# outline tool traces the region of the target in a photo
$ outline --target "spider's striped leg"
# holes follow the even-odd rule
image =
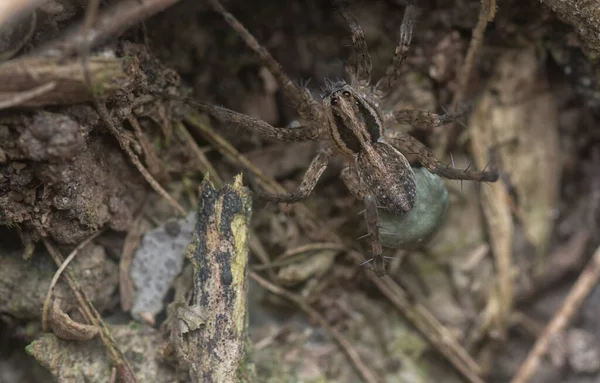
[[[374,90],[384,98],[393,88],[399,76],[401,69],[403,63],[406,59],[412,37],[414,20],[417,14],[417,8],[414,6],[409,4],[405,10],[403,21],[400,30],[400,37],[390,64],[388,66],[384,75],[377,83]]]
[[[437,114],[429,112],[416,110],[401,110],[385,114],[384,117],[384,122],[388,125],[391,123],[405,123],[411,125],[413,128],[421,130],[430,131],[437,127],[453,122],[460,117],[464,115],[467,109],[465,109],[452,113],[452,112],[441,114]]]
[[[390,142],[400,151],[406,154],[414,154],[419,162],[432,173],[448,179],[463,180],[471,180],[483,182],[493,182],[497,181],[499,176],[492,160],[492,166],[490,171],[477,171],[461,170],[447,167],[435,158],[432,152],[423,144],[408,134],[388,129],[385,132],[386,139]]]
[[[364,31],[355,18],[347,9],[346,1],[342,0],[335,1],[335,3],[338,10],[351,30],[352,43],[354,51],[353,63],[353,67],[351,71],[352,81],[351,86],[354,87],[360,86],[365,88],[369,86],[371,81],[372,62],[368,49]]]
[[[383,250],[380,238],[379,227],[379,219],[376,199],[370,194],[365,191],[360,182],[355,169],[348,167],[342,171],[341,177],[353,196],[364,201],[365,207],[364,213],[367,226],[367,234],[370,238],[372,250],[372,258],[366,261],[366,263],[373,261],[374,270],[377,276],[381,277],[386,274],[383,254]]]
[[[373,265],[376,276],[383,277],[386,273],[383,256],[383,251],[381,243],[378,222],[379,224],[379,219],[377,209],[377,204],[375,199],[372,195],[368,195],[363,199],[365,206],[365,217],[367,225],[367,229],[371,240]]]
[[[316,185],[328,165],[330,156],[332,154],[330,150],[323,150],[314,158],[305,174],[301,183],[295,192],[287,194],[278,194],[261,191],[256,192],[258,197],[265,200],[273,202],[293,203],[308,197]]]
[[[242,24],[230,13],[226,10],[218,0],[209,0],[215,11],[221,14],[229,25],[233,28],[244,41],[248,47],[252,49],[266,68],[274,75],[286,95],[293,103],[301,118],[308,122],[313,123],[318,127],[322,120],[323,113],[321,104],[314,100],[308,90],[294,83],[283,70],[280,65],[272,56]]]
[[[200,103],[186,98],[161,93],[158,95],[177,100],[185,103],[196,109],[208,114],[225,124],[235,127],[240,127],[258,134],[264,138],[285,141],[314,141],[319,140],[319,131],[316,124],[310,125],[306,127],[290,128],[277,128],[260,119],[256,118],[222,107],[204,103]]]

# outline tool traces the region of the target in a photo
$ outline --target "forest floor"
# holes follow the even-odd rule
[[[450,205],[437,231],[425,244],[385,250],[388,277],[377,278],[369,262],[371,248],[361,202],[352,196],[340,178],[345,161],[334,157],[310,197],[295,205],[253,202],[250,235],[249,331],[257,381],[296,382],[592,382],[600,380],[600,287],[600,122],[600,49],[590,42],[590,33],[600,37],[600,14],[550,7],[555,1],[502,1],[488,11],[489,23],[481,23],[482,2],[471,0],[422,0],[406,63],[386,106],[389,111],[411,109],[439,113],[466,110],[455,122],[428,130],[406,124],[394,126],[423,142],[446,165],[460,169],[498,168],[500,179],[493,183],[444,180]],[[193,234],[200,185],[207,175],[216,186],[232,183],[237,173],[267,189],[293,191],[325,141],[285,142],[264,138],[240,126],[228,126],[160,93],[168,93],[229,108],[281,128],[298,125],[298,115],[281,85],[208,2],[164,0],[104,1],[85,27],[86,1],[50,0],[18,20],[5,24],[0,11],[0,202],[0,382],[79,381],[113,382],[121,357],[129,361],[138,381],[189,381],[186,362],[168,347],[175,302],[190,291],[192,270],[184,255]],[[341,79],[352,52],[352,41],[345,21],[328,1],[229,1],[223,2],[298,84],[305,84],[317,101],[326,79]],[[374,80],[383,75],[397,44],[406,0],[353,1],[348,7],[363,28],[372,58]],[[467,72],[465,65],[479,19],[484,36]],[[90,323],[88,315],[104,320],[114,339],[110,340]],[[62,277],[52,282],[57,267],[69,253],[75,256]],[[93,43],[82,48],[85,32]],[[71,290],[86,293],[88,303]],[[67,274],[81,286],[67,284]]]

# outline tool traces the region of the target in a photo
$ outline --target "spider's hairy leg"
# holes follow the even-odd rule
[[[367,193],[360,181],[355,168],[345,167],[341,174],[341,178],[353,196],[358,199],[362,199],[365,205],[364,213],[367,226],[367,236],[370,237],[372,249],[372,258],[365,262],[373,260],[374,270],[377,276],[381,277],[385,275],[385,268],[383,260],[383,251],[380,239],[379,226],[379,218],[377,208],[378,208],[376,200],[374,196]]]
[[[234,127],[239,126],[243,128],[254,132],[267,139],[275,139],[283,141],[308,141],[313,140],[315,141],[319,139],[319,132],[316,125],[309,125],[308,127],[288,128],[277,128],[260,119],[256,118],[222,107],[193,101],[186,98],[161,93],[160,95],[183,102],[198,110],[206,113],[223,123]]]
[[[488,171],[471,171],[449,168],[436,159],[432,152],[423,144],[408,134],[388,129],[385,132],[385,138],[389,141],[399,150],[404,153],[410,153],[415,155],[418,161],[432,173],[448,179],[463,180],[471,180],[483,182],[493,182],[497,181],[499,176],[497,171],[493,167],[492,161],[492,170]]]
[[[405,60],[406,59],[412,37],[414,21],[417,15],[417,9],[414,5],[410,4],[406,7],[402,24],[400,28],[400,37],[392,59],[386,70],[385,74],[377,83],[375,87],[376,93],[377,93],[384,97],[392,90],[399,76],[402,65]]]
[[[372,195],[368,195],[363,199],[365,206],[365,217],[367,225],[367,229],[370,236],[372,248],[372,255],[374,271],[378,277],[382,277],[386,274],[383,256],[383,251],[380,239],[379,226],[378,227],[379,220],[376,200]]]
[[[352,76],[351,86],[355,87],[359,86],[366,87],[370,85],[371,79],[372,63],[370,54],[369,54],[366,40],[363,28],[359,24],[354,16],[347,9],[347,0],[336,0],[335,5],[349,27],[351,31],[352,43],[354,51],[353,63],[354,68],[352,69],[351,78]]]
[[[401,110],[390,113],[384,114],[384,123],[388,124],[393,123],[405,123],[409,124],[414,128],[421,130],[430,131],[437,127],[450,123],[454,121],[465,114],[466,109],[453,113],[437,114],[424,111],[414,110]]]
[[[301,183],[295,192],[288,194],[277,194],[260,191],[255,192],[259,198],[272,202],[293,203],[308,197],[316,185],[329,163],[329,159],[332,153],[331,150],[327,149],[322,151],[314,158],[305,174]]]
[[[314,122],[317,126],[321,122],[322,116],[322,105],[313,99],[309,92],[293,82],[283,70],[280,65],[272,56],[240,22],[230,13],[226,10],[218,0],[209,0],[214,10],[222,15],[226,21],[237,33],[244,41],[248,47],[252,49],[261,61],[274,76],[282,87],[285,94],[293,103],[301,118],[309,122]]]

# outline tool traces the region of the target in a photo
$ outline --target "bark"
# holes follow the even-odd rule
[[[238,175],[233,184],[229,184],[218,190],[207,180],[202,183],[197,220],[193,242],[188,250],[188,256],[194,269],[193,297],[191,306],[179,307],[177,316],[179,329],[175,344],[178,354],[187,360],[192,380],[198,382],[238,382],[251,381],[254,375],[253,366],[248,363],[247,352],[249,348],[249,341],[247,333],[247,302],[248,226],[251,214],[251,200]]]

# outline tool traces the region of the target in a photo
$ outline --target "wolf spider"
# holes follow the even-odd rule
[[[192,104],[224,123],[240,126],[256,132],[266,138],[273,138],[284,141],[329,140],[330,146],[318,153],[311,163],[301,183],[295,192],[288,194],[274,194],[258,191],[259,197],[274,202],[293,203],[308,197],[326,168],[331,156],[335,154],[343,156],[346,164],[341,176],[352,195],[364,202],[368,233],[371,238],[374,269],[378,276],[384,276],[385,270],[378,227],[378,208],[384,209],[393,214],[405,214],[411,210],[417,198],[414,172],[403,153],[415,155],[417,161],[430,172],[454,180],[496,181],[499,175],[494,171],[472,171],[449,168],[438,161],[427,147],[408,134],[392,130],[389,126],[396,122],[406,122],[422,128],[431,128],[451,122],[457,117],[451,114],[440,115],[414,110],[404,110],[393,112],[382,111],[379,107],[396,84],[411,41],[416,8],[411,5],[407,6],[400,30],[400,39],[392,59],[383,76],[375,85],[371,84],[371,58],[368,52],[363,29],[341,0],[334,3],[349,27],[355,54],[347,70],[350,81],[326,81],[321,103],[315,100],[307,89],[295,84],[282,69],[280,65],[243,25],[216,0],[209,0],[215,11],[221,14],[227,22],[254,52],[276,79],[287,97],[292,101],[304,125],[298,128],[276,128],[261,120],[222,107],[198,103]]]

